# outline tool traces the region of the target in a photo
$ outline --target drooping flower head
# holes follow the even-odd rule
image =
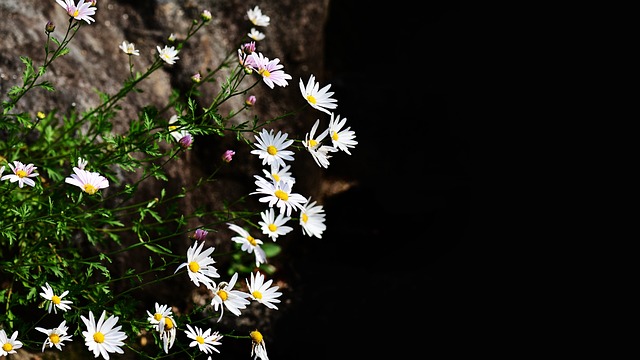
[[[320,238],[322,237],[322,233],[326,230],[324,209],[322,205],[316,205],[316,201],[311,202],[311,198],[309,198],[303,206],[301,211],[299,223],[301,225],[303,234],[312,237],[314,236]]]
[[[283,66],[278,58],[271,60],[259,52],[255,52],[250,55],[253,62],[252,68],[261,75],[264,83],[272,89],[277,85],[283,87],[289,86],[287,81],[293,78],[282,70]]]
[[[350,155],[351,155],[349,148],[354,148],[358,143],[355,139],[355,132],[348,127],[342,130],[347,120],[346,118],[340,119],[340,114],[334,117],[334,113],[332,111],[330,122],[328,128],[328,133],[332,142],[333,147],[343,151]]]
[[[167,354],[173,345],[176,337],[177,327],[171,309],[168,305],[161,305],[156,302],[155,305],[155,311],[153,314],[147,310],[148,317],[148,321],[156,326],[156,330],[159,334],[160,338],[163,343],[163,349]]]
[[[70,291],[66,290],[59,295],[56,295],[51,287],[48,283],[45,283],[45,286],[40,286],[43,291],[40,295],[48,301],[47,312],[51,313],[52,308],[57,315],[57,308],[63,311],[67,311],[71,309],[69,305],[73,302],[69,300],[62,300]]]
[[[247,15],[252,24],[256,26],[260,26],[265,27],[269,25],[270,21],[270,17],[263,14],[261,10],[258,6],[253,7],[255,8],[247,10]]]
[[[98,190],[109,187],[109,181],[103,176],[96,172],[92,172],[81,169],[77,167],[73,167],[74,174],[73,174],[65,179],[66,183],[77,186],[81,189],[86,193],[90,195],[94,195]]]
[[[266,345],[262,334],[256,329],[250,333],[250,337],[252,340],[251,356],[253,356],[253,360],[257,360],[259,358],[262,360],[268,360],[266,349]]]
[[[234,236],[230,239],[236,243],[241,244],[241,250],[246,252],[250,254],[253,252],[255,255],[256,267],[259,267],[259,265],[266,262],[266,254],[261,247],[264,241],[257,239],[250,235],[250,233],[244,229],[234,224],[227,224],[231,230],[235,231],[239,236]]]
[[[177,55],[179,51],[174,48],[176,47],[166,45],[161,49],[158,45],[157,48],[159,55],[159,57],[165,62],[170,65],[175,64],[175,61],[180,58]]]
[[[322,142],[329,132],[326,130],[316,137],[315,134],[317,130],[319,123],[319,119],[317,119],[312,128],[310,132],[305,135],[305,139],[303,142],[303,144],[308,151],[312,156],[317,165],[322,167],[327,168],[329,164],[329,158],[331,157],[328,152],[333,152],[338,150],[331,146],[323,145]]]
[[[64,341],[72,341],[72,336],[67,334],[68,328],[66,325],[66,320],[63,320],[62,323],[55,328],[51,329],[47,329],[40,327],[36,327],[35,329],[47,335],[47,339],[43,343],[42,349],[43,353],[47,346],[50,348],[56,347],[58,350],[63,351],[61,346],[65,346]]]
[[[315,76],[311,75],[306,86],[305,86],[301,77],[299,81],[299,88],[304,99],[314,108],[328,114],[332,113],[327,109],[333,109],[337,108],[337,100],[330,97],[335,93],[333,92],[329,92],[331,85],[327,85],[320,89],[319,84],[315,80]]]
[[[234,288],[238,277],[237,271],[232,277],[229,283],[225,282],[221,282],[215,287],[211,289],[213,296],[211,304],[217,312],[220,307],[220,315],[218,322],[221,320],[225,308],[237,316],[241,316],[241,310],[246,308],[251,302],[246,298],[250,295]]]
[[[75,1],[71,0],[56,0],[56,2],[66,10],[69,16],[74,18],[76,20],[80,21],[84,20],[88,25],[95,21],[91,16],[95,15],[96,10],[95,3],[89,2],[85,2],[84,0],[80,0],[76,6]]]
[[[0,180],[9,180],[11,183],[18,182],[19,187],[22,188],[25,184],[34,187],[36,182],[30,178],[39,176],[38,172],[33,172],[38,168],[31,164],[26,165],[19,161],[13,161],[13,164],[11,163],[8,164],[14,174],[8,174],[1,177]]]
[[[97,323],[92,312],[90,310],[88,319],[81,315],[81,319],[86,326],[86,330],[81,332],[85,339],[85,344],[90,352],[91,350],[96,358],[101,355],[105,360],[109,360],[109,353],[115,353],[122,354],[125,352],[119,347],[124,346],[124,340],[128,337],[121,329],[120,325],[116,326],[119,318],[112,315],[106,318],[106,311],[103,311]]]

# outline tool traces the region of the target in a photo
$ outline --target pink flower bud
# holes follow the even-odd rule
[[[231,150],[227,150],[222,156],[222,160],[228,163],[231,162],[232,158],[235,154],[235,151]]]

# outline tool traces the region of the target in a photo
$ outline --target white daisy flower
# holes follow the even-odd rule
[[[57,327],[52,329],[47,329],[40,327],[35,327],[36,330],[41,332],[47,335],[47,339],[43,342],[42,351],[43,353],[48,344],[50,349],[55,346],[58,350],[63,351],[61,346],[65,346],[64,341],[72,341],[72,336],[67,334],[68,327],[66,325],[66,319]]]
[[[128,43],[127,41],[123,41],[121,45],[119,47],[122,51],[129,55],[132,55],[139,56],[139,50],[136,50],[135,47],[134,43]]]
[[[285,167],[285,161],[293,161],[294,152],[290,150],[286,150],[289,146],[293,144],[294,140],[287,140],[288,134],[279,131],[275,136],[273,134],[274,130],[272,129],[268,131],[263,128],[261,134],[255,135],[256,143],[253,144],[258,148],[251,151],[252,154],[258,155],[261,160],[262,158],[262,165],[270,165],[274,162],[277,162],[281,167]]]
[[[0,329],[0,356],[6,356],[10,354],[15,354],[17,349],[21,348],[23,344],[18,339],[17,341],[18,331],[14,331],[11,337],[9,339],[4,329]]]
[[[160,335],[160,338],[163,343],[163,348],[166,354],[173,345],[175,341],[177,328],[171,309],[168,305],[161,305],[156,302],[155,305],[155,311],[153,314],[147,310],[148,317],[147,320],[155,326]]]
[[[269,207],[277,206],[281,212],[286,214],[286,216],[291,216],[292,210],[295,209],[301,209],[306,199],[301,195],[296,193],[292,193],[292,189],[293,183],[286,181],[279,181],[277,182],[269,181],[257,175],[253,175],[257,180],[255,183],[258,187],[257,191],[250,193],[250,195],[257,194],[261,194],[265,195],[258,200],[261,202],[267,202]]]
[[[178,116],[177,115],[173,115],[169,120],[169,126],[168,128],[170,132],[170,135],[177,141],[175,142],[180,142],[180,140],[187,136],[191,136],[191,134],[187,131],[183,129],[181,129],[179,125],[175,125],[175,124],[178,120]]]
[[[199,350],[209,355],[213,351],[220,352],[215,346],[221,345],[220,340],[224,337],[217,331],[212,333],[210,328],[204,331],[200,328],[196,326],[192,327],[188,324],[186,324],[188,330],[185,330],[187,337],[193,340],[189,345],[191,347],[198,346]]]
[[[112,315],[105,319],[107,311],[103,311],[97,323],[92,312],[90,310],[88,319],[81,315],[81,319],[88,330],[81,332],[85,339],[85,343],[89,350],[92,351],[96,359],[100,354],[105,360],[109,360],[109,353],[114,353],[123,354],[124,352],[120,347],[125,345],[123,341],[128,337],[124,332],[120,331],[121,327],[116,325],[119,318]]]
[[[272,162],[270,166],[270,172],[265,169],[262,170],[266,177],[267,178],[273,180],[274,182],[283,181],[288,181],[295,184],[295,179],[290,171],[291,165],[287,165],[281,168],[279,162]]]
[[[310,202],[311,198],[309,198],[303,206],[301,211],[299,224],[301,225],[303,234],[307,235],[310,237],[317,236],[315,237],[321,238],[324,230],[326,230],[324,208],[320,205],[316,205],[316,202]]]
[[[345,124],[347,120],[346,118],[340,119],[340,115],[337,115],[334,119],[334,113],[331,113],[331,117],[329,125],[327,130],[333,145],[335,148],[343,151],[350,155],[349,148],[354,148],[358,142],[354,140],[355,138],[355,132],[348,127],[343,130],[342,129]]]
[[[306,87],[304,84],[302,78],[300,78],[299,85],[302,96],[312,107],[328,114],[332,113],[327,109],[335,109],[337,106],[337,100],[330,97],[335,93],[327,91],[331,88],[331,84],[325,86],[321,89],[319,89],[319,83],[315,83],[315,76],[311,75]]]
[[[215,247],[210,247],[202,253],[202,249],[205,243],[203,240],[198,247],[196,242],[187,250],[187,262],[180,264],[174,273],[181,269],[183,267],[187,267],[189,276],[191,280],[196,286],[200,286],[201,283],[208,287],[215,287],[215,283],[212,278],[220,277],[215,267],[211,265],[215,263],[212,257],[208,256],[214,251]]]
[[[22,188],[25,184],[34,187],[36,183],[31,178],[39,176],[38,172],[33,172],[38,168],[31,164],[26,165],[19,161],[13,161],[13,164],[10,163],[8,164],[14,174],[8,174],[1,177],[0,180],[9,180],[11,183],[18,182],[19,187]]]
[[[211,304],[217,312],[220,307],[220,315],[218,322],[221,320],[225,308],[237,316],[240,316],[241,310],[246,308],[250,301],[246,299],[249,295],[241,291],[233,289],[236,283],[238,276],[237,271],[232,277],[229,283],[221,282],[212,290],[213,296]]]
[[[248,286],[250,298],[266,306],[271,309],[278,309],[274,303],[280,303],[279,297],[283,294],[277,291],[279,286],[270,287],[273,281],[271,280],[264,282],[265,276],[259,272],[251,274],[251,281],[245,280]]]
[[[261,263],[266,263],[266,255],[263,249],[259,246],[264,243],[260,239],[256,239],[250,235],[250,233],[244,229],[234,224],[228,224],[229,228],[239,234],[241,236],[235,236],[230,239],[236,243],[241,244],[241,250],[249,253],[250,254],[253,252],[255,255],[256,263],[256,267],[259,267]]]
[[[257,360],[259,358],[262,360],[268,360],[266,349],[266,345],[262,334],[257,330],[253,330],[255,331],[250,332],[250,337],[252,340],[251,356],[253,356],[253,360]]]
[[[275,212],[273,208],[270,208],[260,213],[262,221],[257,222],[261,227],[263,234],[267,235],[275,242],[279,236],[288,234],[293,228],[285,225],[292,217],[285,216],[283,213],[279,213],[276,218]]]
[[[179,51],[177,50],[172,46],[165,45],[163,49],[161,49],[158,45],[157,48],[159,55],[159,57],[165,62],[170,65],[175,64],[175,61],[180,58],[177,55]]]
[[[263,33],[259,31],[254,28],[251,28],[250,32],[247,34],[249,38],[253,39],[255,41],[260,41],[264,39],[265,39],[266,35]]]
[[[329,164],[329,159],[331,156],[327,154],[338,150],[330,146],[323,145],[321,143],[328,134],[327,130],[323,131],[316,139],[315,134],[319,124],[319,119],[317,119],[312,128],[310,132],[305,135],[305,140],[302,142],[305,147],[312,156],[317,165],[322,167],[327,168]]]
[[[74,174],[69,177],[65,178],[65,182],[69,184],[74,185],[78,187],[88,194],[91,195],[95,194],[98,190],[109,187],[109,181],[103,176],[96,172],[92,172],[81,169],[77,167],[73,167]]]
[[[162,319],[163,318],[171,315],[172,313],[171,308],[167,305],[160,305],[160,304],[156,302],[155,305],[155,311],[156,312],[152,313],[147,310],[148,317],[147,319],[151,324],[155,325],[159,324]]]
[[[263,14],[261,10],[258,6],[253,7],[255,8],[247,10],[247,15],[250,21],[256,26],[260,26],[265,27],[269,25],[270,21],[270,17]]]
[[[57,309],[64,311],[70,310],[72,308],[68,305],[73,303],[72,301],[66,300],[61,300],[69,293],[68,289],[59,295],[55,295],[53,290],[49,284],[45,282],[45,286],[40,286],[43,291],[40,295],[45,298],[48,302],[48,308],[47,306],[48,313],[51,313],[52,308],[57,315]]]

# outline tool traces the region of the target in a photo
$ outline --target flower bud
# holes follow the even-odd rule
[[[48,34],[54,32],[55,28],[55,26],[52,21],[48,21],[45,26],[45,32]]]
[[[254,95],[249,95],[245,101],[246,106],[250,107],[254,105],[256,101],[256,97]]]
[[[168,41],[171,43],[175,42],[176,38],[176,35],[173,33],[171,33],[168,38]]]
[[[231,162],[233,155],[235,155],[235,151],[231,150],[227,150],[222,156],[222,160],[228,163]]]
[[[185,150],[189,148],[193,142],[193,138],[190,134],[186,134],[188,135],[183,136],[179,141],[180,146]]]
[[[201,77],[200,73],[197,73],[191,76],[191,80],[195,83],[200,83],[201,79]]]
[[[205,22],[206,22],[210,21],[212,17],[211,12],[207,10],[203,10],[203,12],[201,14],[201,19]]]
[[[205,238],[208,233],[208,231],[201,229],[197,229],[192,237],[193,237],[193,239],[201,241],[205,239]]]

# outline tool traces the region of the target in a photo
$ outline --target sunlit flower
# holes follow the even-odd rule
[[[156,301],[155,306],[155,314],[152,314],[147,310],[148,317],[148,321],[156,326],[156,330],[160,334],[160,338],[163,343],[163,349],[167,354],[170,348],[172,347],[175,341],[177,329],[175,321],[171,310],[168,305],[159,305]]]
[[[277,291],[279,286],[270,287],[273,281],[273,280],[264,281],[265,277],[259,272],[251,274],[251,278],[250,283],[246,278],[245,280],[248,286],[250,298],[266,306],[271,309],[278,309],[274,303],[280,303],[279,297],[283,294]]]
[[[18,182],[19,187],[22,188],[25,184],[34,187],[36,183],[31,178],[39,176],[39,174],[34,171],[38,168],[31,164],[26,165],[18,161],[13,161],[13,164],[9,163],[8,164],[14,174],[8,174],[1,177],[0,180],[9,180],[11,183]]]
[[[261,26],[265,27],[269,25],[270,21],[270,17],[262,14],[262,13],[261,9],[257,6],[253,7],[255,8],[247,10],[247,15],[250,21],[256,26]]]
[[[331,85],[327,85],[320,89],[319,88],[319,83],[315,83],[315,76],[311,75],[306,86],[304,84],[302,78],[300,78],[299,85],[300,90],[303,97],[312,107],[328,114],[332,113],[327,109],[335,109],[337,106],[337,100],[330,97],[335,93],[327,91],[330,89]]]
[[[236,243],[241,244],[241,250],[246,252],[250,254],[253,252],[255,255],[256,267],[259,267],[261,264],[266,262],[266,255],[264,251],[261,247],[263,241],[255,238],[251,236],[249,232],[242,228],[234,224],[227,224],[231,230],[235,231],[240,236],[234,236],[230,239]]]
[[[301,195],[296,193],[292,193],[292,189],[293,183],[288,181],[281,181],[275,182],[267,180],[257,175],[253,175],[257,179],[254,183],[258,186],[258,190],[249,194],[261,194],[266,195],[259,199],[259,201],[268,203],[269,207],[277,206],[281,212],[286,214],[289,217],[294,209],[301,209],[306,199]]]
[[[252,340],[251,356],[253,356],[253,360],[257,360],[259,358],[262,360],[268,360],[266,349],[266,345],[262,334],[257,330],[253,330],[255,331],[250,332],[250,337]]]
[[[290,171],[291,165],[287,165],[281,168],[279,163],[274,161],[270,166],[270,172],[265,169],[262,170],[265,175],[269,179],[273,180],[274,182],[283,181],[287,181],[295,184],[295,179]]]
[[[220,341],[223,337],[218,331],[212,332],[210,328],[205,331],[200,328],[196,326],[192,327],[188,324],[186,324],[188,330],[185,330],[187,337],[193,340],[189,345],[191,347],[198,346],[199,350],[209,355],[213,351],[220,353],[220,351],[214,346],[222,345]]]
[[[262,161],[262,165],[270,165],[274,162],[276,162],[283,167],[285,166],[285,160],[290,161],[294,160],[293,156],[294,152],[290,150],[286,150],[289,146],[293,144],[294,140],[287,140],[288,134],[279,131],[274,137],[272,129],[268,131],[263,128],[261,133],[255,136],[256,143],[253,143],[257,149],[252,150],[251,153],[259,156]]]
[[[293,79],[290,75],[281,70],[284,66],[278,62],[281,61],[277,58],[271,60],[258,51],[251,54],[253,63],[252,68],[262,76],[264,83],[272,89],[274,88],[274,84],[283,87],[289,86],[287,80]]]
[[[103,176],[96,172],[92,172],[81,169],[77,167],[73,167],[73,171],[76,173],[65,179],[66,183],[77,186],[85,192],[91,195],[95,194],[98,190],[109,187],[109,181]]]
[[[306,202],[302,208],[300,216],[299,224],[301,225],[303,234],[304,234],[310,237],[317,236],[315,237],[321,238],[324,230],[326,230],[325,219],[325,214],[322,205],[316,205],[315,201],[311,202],[311,197]]]
[[[198,247],[197,241],[187,250],[187,262],[180,264],[174,273],[184,267],[187,267],[189,276],[191,280],[196,286],[200,286],[200,282],[209,287],[215,286],[215,281],[211,278],[216,278],[220,277],[215,267],[210,264],[215,264],[215,260],[209,255],[214,251],[215,247],[210,247],[202,253],[205,242],[203,240]]]
[[[208,10],[203,10],[201,14],[201,19],[205,22],[207,22],[211,20],[212,16],[211,12]]]
[[[236,283],[238,276],[237,271],[232,277],[229,283],[221,282],[216,287],[212,289],[213,297],[211,301],[211,304],[217,312],[220,307],[220,315],[218,322],[221,320],[225,308],[237,316],[240,316],[241,310],[246,308],[250,301],[246,299],[250,295],[241,291],[233,289]]]
[[[264,39],[266,36],[265,34],[259,31],[254,28],[251,28],[250,32],[247,34],[249,38],[250,38],[256,41],[260,41]]]
[[[6,356],[10,354],[15,354],[17,349],[21,348],[23,344],[18,339],[17,341],[18,331],[14,331],[11,337],[9,339],[4,329],[0,329],[0,356]]]
[[[222,158],[222,160],[228,163],[232,161],[233,156],[235,155],[235,151],[231,150],[227,150],[223,153]]]
[[[179,51],[177,50],[172,46],[165,45],[163,49],[161,49],[158,45],[157,48],[159,55],[159,57],[168,64],[175,64],[175,61],[180,58],[177,55]]]
[[[59,295],[55,295],[54,291],[48,283],[45,283],[45,286],[40,286],[43,291],[40,295],[48,301],[47,312],[51,313],[52,308],[57,315],[57,308],[63,311],[67,311],[71,309],[69,305],[73,302],[69,300],[62,300],[70,291],[66,290]]]
[[[329,164],[329,159],[331,156],[327,154],[338,150],[330,146],[324,145],[321,143],[327,135],[329,133],[326,130],[316,137],[315,136],[316,131],[319,124],[319,118],[314,124],[310,132],[305,135],[305,139],[303,142],[303,144],[308,151],[312,156],[317,165],[322,167],[327,168]]]
[[[276,218],[275,212],[273,208],[270,208],[260,213],[262,221],[257,222],[261,227],[263,234],[267,235],[275,242],[280,235],[285,235],[294,229],[293,228],[285,225],[292,217],[285,216],[283,213],[279,213]]]
[[[130,56],[133,55],[139,56],[139,50],[136,50],[135,47],[134,43],[128,43],[127,41],[123,41],[121,45],[118,47],[124,52]]]
[[[56,2],[66,10],[69,16],[79,21],[84,20],[88,25],[95,21],[91,16],[94,15],[97,9],[92,2],[85,2],[84,0],[80,0],[76,6],[75,1],[71,0],[56,0]]]
[[[82,331],[82,335],[84,336],[86,345],[89,350],[93,352],[94,357],[102,356],[105,360],[109,360],[109,353],[114,353],[123,354],[124,352],[120,347],[125,345],[123,341],[127,338],[126,334],[120,330],[122,326],[116,326],[119,317],[112,315],[105,319],[107,312],[103,310],[102,314],[96,324],[92,311],[89,311],[89,317],[88,319],[81,315],[81,319],[86,327],[86,331]]]
[[[67,334],[68,327],[66,325],[66,320],[63,320],[61,324],[57,327],[52,329],[47,329],[40,327],[35,327],[36,330],[41,332],[47,335],[47,339],[43,343],[42,349],[43,353],[46,347],[52,348],[55,346],[58,350],[63,351],[61,346],[65,346],[64,341],[72,341],[72,336]]]
[[[358,142],[354,140],[355,138],[355,132],[348,127],[343,130],[342,129],[345,124],[347,120],[346,118],[340,119],[340,115],[337,115],[335,118],[332,112],[330,122],[328,128],[328,133],[332,142],[333,147],[343,151],[350,155],[351,155],[349,148],[354,148]]]

